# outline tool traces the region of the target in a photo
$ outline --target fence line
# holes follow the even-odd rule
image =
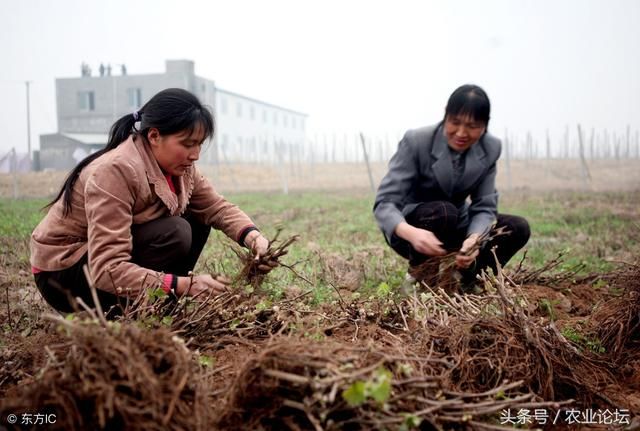
[[[293,163],[284,162],[280,165],[270,166],[266,164],[257,165],[253,162],[241,163],[225,163],[222,159],[216,166],[199,162],[199,170],[212,181],[215,188],[224,194],[235,192],[271,191],[285,193],[314,190],[367,190],[370,194],[372,179],[376,188],[388,170],[388,162],[370,162],[370,173],[365,163],[307,163],[296,158]],[[589,171],[589,177],[584,169],[582,160],[576,159],[511,160],[506,150],[498,163],[497,188],[502,192],[510,190],[537,190],[541,191],[562,190],[625,191],[640,190],[640,159],[617,159],[585,160]],[[59,190],[67,174],[63,170],[31,173],[0,174],[0,198],[53,197]]]
[[[218,151],[215,156],[206,157],[205,160],[222,161],[222,155],[226,155],[226,163],[245,163],[250,162],[277,166],[283,163],[305,164],[328,163],[363,163],[366,153],[370,162],[387,162],[395,152],[402,135],[398,133],[367,134],[364,130],[365,144],[361,144],[359,133],[316,132],[303,141],[299,140],[294,142],[280,139],[270,139],[266,137],[245,139],[235,145],[213,146],[207,151]],[[581,137],[575,127],[571,128],[567,125],[560,137],[552,137],[547,129],[541,139],[536,139],[530,131],[520,135],[506,130],[501,137],[504,152],[508,151],[510,158],[514,160],[567,159],[617,159],[640,158],[639,130],[631,130],[629,124],[623,132],[607,129],[583,128]]]
[[[200,164],[212,166],[212,180],[218,182],[219,177],[228,178],[232,190],[241,190],[246,182],[240,167],[247,164],[257,164],[273,172],[279,180],[281,190],[286,193],[303,179],[307,183],[315,181],[317,175],[319,183],[326,165],[339,164],[354,164],[354,169],[368,175],[366,160],[372,165],[385,166],[395,152],[402,135],[398,133],[367,134],[365,130],[361,136],[357,133],[317,132],[303,141],[243,139],[238,141],[238,145],[219,145],[215,142],[207,147]],[[527,167],[536,165],[535,161],[573,160],[581,165],[579,173],[584,188],[589,188],[592,181],[591,161],[604,160],[619,162],[629,159],[640,160],[640,131],[627,125],[623,131],[616,130],[576,127],[565,127],[563,133],[554,137],[546,129],[542,139],[536,139],[532,133],[517,134],[506,129],[501,137],[503,143],[502,162],[505,169],[508,190],[516,183],[519,167],[514,166],[514,161],[522,161]],[[20,196],[18,172],[29,172],[30,160],[26,155],[19,155],[13,149],[0,157],[0,172],[12,175],[5,178],[4,196]],[[555,172],[555,163],[542,163],[544,174],[561,176],[563,172]],[[376,182],[381,174],[373,172]]]

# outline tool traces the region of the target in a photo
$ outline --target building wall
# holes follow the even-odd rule
[[[85,144],[69,138],[61,134],[50,134],[40,135],[40,144],[39,161],[40,169],[63,170],[63,171],[70,170],[80,161],[85,157],[103,147],[103,145],[97,144]]]
[[[200,163],[209,164],[217,164],[219,159],[217,138],[220,125],[215,106],[216,106],[217,90],[214,81],[196,76],[194,78],[194,84],[191,92],[196,95],[205,106],[211,111],[214,116],[214,137],[204,144],[200,159]]]
[[[214,139],[205,144],[200,162],[212,164],[223,158],[229,161],[277,161],[282,157],[287,160],[291,146],[302,146],[305,138],[305,114],[300,113],[217,88],[214,81],[194,75],[194,61],[184,60],[167,60],[164,74],[94,76],[56,79],[58,126],[60,133],[106,133],[117,119],[137,109],[158,92],[166,88],[174,87],[188,89],[213,110],[216,122],[216,133]],[[93,103],[90,107],[86,98],[89,93],[93,94]],[[42,168],[49,167],[43,154]],[[80,103],[80,93],[84,94],[84,104]],[[115,71],[121,70],[116,66]]]
[[[61,133],[106,133],[114,122],[120,117],[137,109],[155,94],[163,89],[171,87],[183,88],[193,92],[195,88],[195,78],[193,74],[193,61],[167,61],[167,71],[163,74],[97,76],[56,79],[58,128]],[[79,92],[94,92],[94,105],[92,110],[81,108],[79,102]],[[135,89],[139,90],[139,104],[132,103],[129,92]]]
[[[218,88],[216,96],[216,109],[219,126],[217,141],[221,157],[236,161],[264,161],[277,162],[289,158],[290,147],[302,147],[305,139],[306,115],[298,112],[266,103]]]

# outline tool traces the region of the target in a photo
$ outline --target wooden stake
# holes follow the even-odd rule
[[[360,132],[360,137],[363,151],[364,155],[364,160],[367,168],[369,180],[372,192],[375,194],[375,187],[369,162],[366,146],[365,140],[364,136],[362,132]]]
[[[581,162],[582,172],[583,183],[586,188],[591,186],[591,176],[584,156],[584,152],[583,137],[581,127],[579,123],[577,126],[578,131],[579,153],[580,158]],[[588,179],[588,184],[586,183]]]

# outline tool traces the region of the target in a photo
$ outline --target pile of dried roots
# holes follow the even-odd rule
[[[398,345],[391,351],[381,351],[376,346],[358,347],[343,343],[328,342],[320,345],[291,340],[272,344],[247,362],[232,385],[227,404],[217,422],[220,429],[237,429],[243,426],[254,429],[396,429],[404,424],[410,428],[420,424],[436,428],[443,425],[466,424],[482,428],[482,422],[507,408],[519,408],[531,404],[535,394],[522,392],[523,381],[505,382],[483,392],[458,392],[447,388],[442,372],[453,365],[434,351],[431,356],[416,355],[408,348]],[[536,406],[557,407],[561,404],[550,402],[536,402]]]
[[[61,345],[48,347],[49,362],[32,384],[1,405],[3,411],[55,412],[60,420],[55,426],[67,429],[377,429],[470,427],[476,429],[496,429],[499,414],[508,409],[548,409],[550,414],[569,405],[574,408],[629,409],[632,414],[640,414],[640,408],[619,395],[624,363],[640,364],[637,330],[640,323],[640,273],[636,266],[617,279],[625,293],[599,308],[586,325],[601,340],[604,351],[593,351],[564,336],[553,321],[529,314],[518,284],[502,273],[484,277],[486,295],[461,295],[423,286],[424,290],[409,297],[344,301],[333,307],[300,308],[298,301],[285,301],[266,307],[256,307],[255,298],[231,293],[200,301],[137,301],[137,309],[124,314],[122,322],[106,322],[95,314],[90,322],[56,320],[68,337]],[[198,352],[204,352],[225,372],[223,378],[201,364]]]
[[[9,398],[2,403],[3,412],[35,412],[43,414],[55,414],[56,420],[48,429],[80,430],[92,429],[197,430],[211,430],[212,416],[210,388],[201,367],[183,342],[166,329],[148,330],[132,324],[106,323],[93,319],[82,321],[55,317],[60,329],[66,333],[67,339],[63,343],[47,347],[48,361],[33,384],[26,387],[17,395]]]

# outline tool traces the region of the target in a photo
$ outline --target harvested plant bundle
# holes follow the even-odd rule
[[[88,429],[209,430],[212,418],[207,384],[200,367],[182,341],[165,329],[146,330],[134,324],[108,323],[104,325],[95,320],[71,321],[56,317],[61,329],[67,332],[69,338],[61,344],[47,349],[49,356],[47,364],[32,384],[3,404],[2,409],[6,412],[37,412],[57,415],[55,424],[48,425],[47,429],[82,430]]]
[[[256,289],[260,286],[269,272],[273,269],[279,266],[283,266],[293,270],[290,266],[283,264],[279,259],[288,253],[288,247],[299,238],[297,235],[292,236],[276,247],[274,246],[278,241],[278,237],[281,231],[279,229],[273,239],[269,243],[269,247],[266,253],[262,255],[257,260],[250,250],[239,250],[232,248],[243,263],[243,268],[235,279],[235,283],[242,283],[250,285]]]

